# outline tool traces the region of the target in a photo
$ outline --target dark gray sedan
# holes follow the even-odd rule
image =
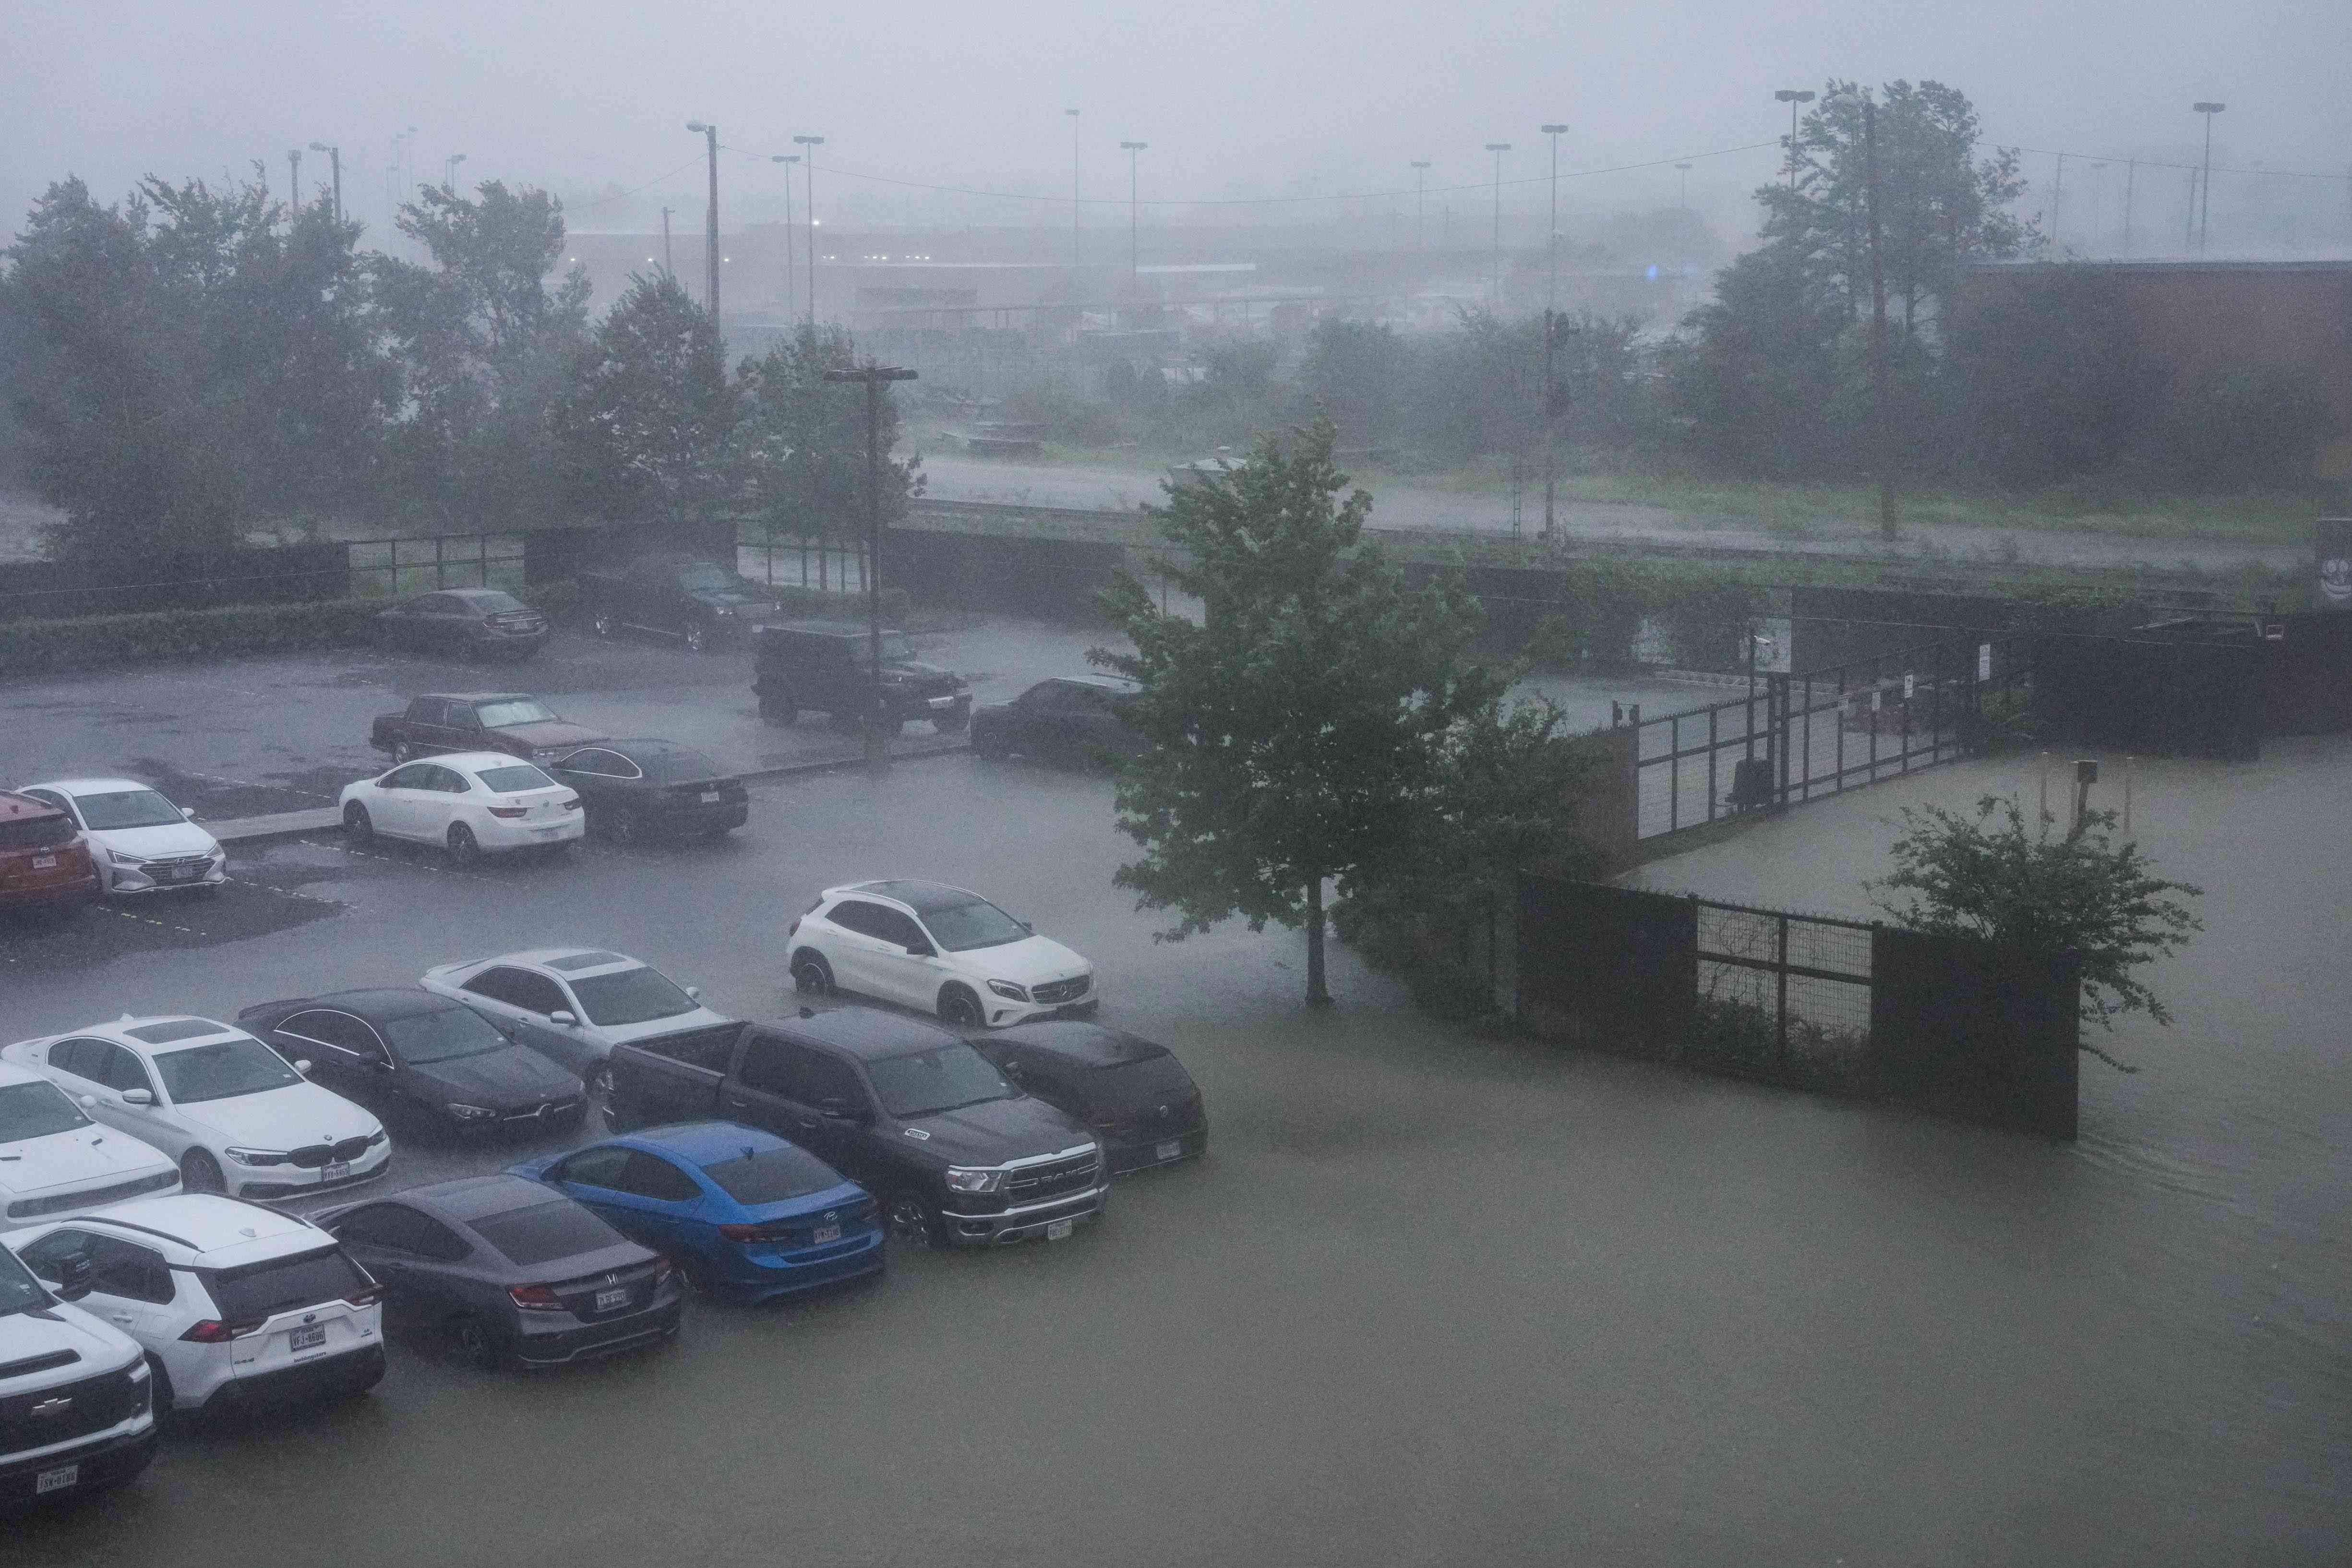
[[[529,658],[547,641],[551,631],[545,615],[500,590],[462,589],[429,593],[386,609],[373,618],[377,642],[389,648],[467,658],[502,656],[516,659]]]
[[[684,1314],[682,1284],[668,1260],[625,1239],[574,1200],[520,1177],[499,1175],[447,1181],[372,1201],[332,1207],[311,1217],[383,1285],[391,1321],[450,1334],[464,1352],[484,1368],[541,1367],[602,1356],[663,1342],[677,1334]]]

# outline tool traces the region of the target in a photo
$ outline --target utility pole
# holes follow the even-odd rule
[[[1082,171],[1081,113],[1076,107],[1065,110],[1071,121],[1073,132],[1073,216],[1070,294],[1074,310],[1078,304],[1080,289],[1082,211],[1081,175]]]
[[[2184,250],[2193,245],[2196,239],[2199,172],[2193,165],[2189,171],[2187,211],[2184,226]]]
[[[706,139],[708,152],[709,187],[706,226],[707,263],[707,303],[715,331],[718,327],[720,312],[720,265],[719,230],[719,186],[717,159],[717,125],[696,120],[688,122],[688,132],[702,134]]]
[[[1138,169],[1139,152],[1148,149],[1149,143],[1139,141],[1121,141],[1120,147],[1130,154],[1130,252],[1131,292],[1139,298],[1139,191]]]
[[[1501,306],[1500,293],[1502,271],[1500,238],[1500,170],[1502,154],[1511,150],[1511,144],[1502,142],[1486,143],[1486,150],[1494,154],[1493,201],[1493,263],[1492,308],[1499,318]]]
[[[816,281],[815,229],[818,224],[814,199],[814,169],[816,147],[824,144],[825,137],[797,135],[793,140],[807,151],[803,167],[807,209],[810,214],[806,272],[809,278],[808,326],[813,334],[816,324]]]
[[[2132,249],[2132,214],[2136,176],[2136,159],[2127,161],[2126,172],[2126,187],[2124,205],[2121,248],[2123,256],[2128,259]]]
[[[2204,253],[2209,238],[2210,153],[2213,117],[2226,109],[2226,105],[2217,101],[2199,101],[2192,105],[2192,110],[2204,116],[2205,125],[2202,172],[2200,188],[2200,210],[2197,222],[2197,246],[2200,256]]]
[[[670,219],[672,214],[672,208],[665,206],[660,209],[662,223],[663,245],[663,267],[666,277],[673,275]]]
[[[1887,350],[1886,302],[1882,241],[1879,171],[1874,122],[1874,100],[1865,95],[1863,101],[1868,231],[1872,263],[1873,318],[1870,337],[1871,365],[1880,474],[1880,517],[1882,538],[1891,540],[1896,537],[1896,519],[1894,470],[1894,430]]]
[[[783,187],[786,210],[786,223],[783,248],[785,264],[786,302],[788,319],[797,314],[793,238],[793,221],[789,167],[802,162],[800,155],[772,155],[772,162],[783,168]]]
[[[1550,538],[1556,526],[1557,449],[1553,406],[1556,383],[1556,353],[1559,332],[1557,304],[1559,239],[1557,200],[1559,137],[1570,128],[1565,124],[1546,123],[1539,128],[1550,141],[1550,185],[1548,240],[1548,274],[1547,302],[1544,319],[1544,371],[1541,392],[1542,426],[1545,444],[1545,506],[1542,537]]]
[[[1411,165],[1416,174],[1416,250],[1425,251],[1425,175],[1432,163],[1423,161],[1413,161]]]
[[[1792,195],[1797,187],[1798,162],[1799,106],[1814,100],[1816,94],[1811,90],[1780,89],[1774,93],[1775,100],[1789,103],[1791,127],[1787,144],[1789,156],[1789,185]]]
[[[336,222],[340,228],[344,220],[343,204],[339,147],[314,141],[310,144],[310,150],[325,152],[330,154],[332,169],[333,196],[333,210]]]
[[[289,149],[288,155],[289,165],[289,187],[291,193],[291,213],[299,218],[301,203],[299,182],[299,166],[302,156],[301,149]]]
[[[882,680],[879,603],[882,545],[880,493],[882,466],[879,435],[882,389],[885,383],[919,379],[915,370],[880,366],[870,361],[863,368],[824,371],[824,379],[829,382],[862,382],[866,390],[867,437],[867,504],[868,540],[865,576],[867,599],[870,675],[868,721],[866,727],[865,758],[870,768],[887,767],[886,727],[887,719]]]

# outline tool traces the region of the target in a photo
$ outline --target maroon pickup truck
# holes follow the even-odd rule
[[[371,744],[400,762],[420,756],[463,751],[501,751],[537,763],[551,762],[583,746],[608,738],[602,731],[562,720],[532,695],[511,693],[425,694],[413,699],[404,712],[377,716],[372,727]]]

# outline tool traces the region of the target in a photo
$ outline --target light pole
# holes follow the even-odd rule
[[[2126,187],[2124,200],[2121,245],[2121,253],[2126,259],[2130,256],[2132,246],[2132,221],[2134,194],[2136,181],[2136,159],[2127,161],[2126,169]]]
[[[1511,150],[1512,144],[1502,142],[1485,143],[1486,150],[1494,154],[1493,212],[1493,308],[1499,316],[1501,304],[1500,290],[1502,270],[1500,239],[1500,172],[1502,154]]]
[[[289,149],[288,155],[290,172],[289,185],[291,196],[291,210],[298,217],[301,205],[299,172],[302,155],[301,149]]]
[[[1150,145],[1142,141],[1121,141],[1121,149],[1129,152],[1130,159],[1130,256],[1131,291],[1139,291],[1139,154]]]
[[[1688,208],[1687,194],[1687,174],[1691,167],[1689,162],[1680,162],[1675,165],[1680,175],[1680,187],[1678,204],[1680,209],[1686,212]]]
[[[783,249],[786,267],[786,303],[788,319],[796,313],[796,288],[791,230],[794,227],[790,183],[790,166],[798,164],[803,161],[799,155],[772,155],[771,162],[784,168],[783,183],[786,210],[786,226]]]
[[[2204,147],[2198,221],[2198,248],[2200,255],[2204,254],[2209,237],[2210,153],[2213,116],[2225,110],[2226,104],[2215,101],[2200,101],[2192,104],[2192,110],[2205,117]]]
[[[706,225],[707,267],[707,303],[715,330],[719,318],[720,296],[719,235],[719,193],[717,154],[717,125],[694,120],[686,125],[689,132],[705,136],[708,152],[708,197]]]
[[[1780,89],[1774,95],[1776,100],[1790,104],[1791,128],[1788,141],[1790,188],[1792,195],[1796,189],[1798,166],[1797,156],[1800,105],[1813,101],[1816,96],[1812,90]]]
[[[1414,161],[1410,164],[1416,173],[1416,249],[1425,251],[1425,175],[1432,163],[1424,161]]]
[[[809,279],[810,298],[808,309],[808,325],[813,334],[816,322],[816,296],[815,292],[816,267],[814,229],[817,225],[814,198],[814,149],[825,141],[823,136],[795,135],[793,141],[807,150],[803,166],[807,210],[810,215],[807,272]]]
[[[1544,537],[1550,537],[1556,525],[1556,497],[1557,457],[1552,410],[1556,380],[1558,244],[1559,240],[1557,203],[1559,137],[1569,129],[1568,125],[1547,123],[1539,128],[1550,141],[1550,177],[1547,303],[1544,319],[1544,372],[1541,397],[1545,439],[1545,497]]]
[[[343,222],[342,183],[341,174],[340,147],[315,141],[310,144],[310,150],[326,152],[331,157],[333,183],[333,210],[338,226]]]
[[[1082,213],[1081,181],[1081,110],[1074,108],[1065,110],[1071,121],[1073,133],[1073,218],[1070,288],[1073,308],[1076,307],[1079,296],[1079,278]]]
[[[663,238],[663,269],[665,277],[675,276],[672,262],[671,232],[670,219],[673,210],[666,205],[660,209]]]
[[[2104,183],[2103,172],[2106,165],[2105,162],[2093,161],[2088,164],[2092,173],[2092,208],[2088,222],[2095,245],[2095,236],[2099,225],[2104,194]]]
[[[467,159],[467,155],[462,152],[450,154],[446,160],[444,189],[446,193],[455,194],[454,183],[457,166]]]
[[[882,538],[880,496],[882,463],[878,438],[882,392],[884,383],[919,379],[915,370],[881,366],[871,361],[862,368],[824,371],[824,379],[829,382],[862,382],[866,388],[867,441],[867,506],[868,542],[865,573],[868,617],[870,679],[868,721],[866,727],[865,757],[869,766],[879,768],[887,764],[885,742],[887,717],[881,673],[879,597]]]

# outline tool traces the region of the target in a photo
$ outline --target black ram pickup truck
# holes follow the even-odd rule
[[[785,1020],[747,1023],[731,1038],[715,1030],[615,1045],[604,1112],[614,1132],[646,1124],[719,1118],[759,1126],[796,1144],[866,1186],[881,1200],[895,1239],[935,1247],[1006,1243],[1027,1238],[1066,1239],[1076,1222],[1102,1216],[1109,1183],[1099,1142],[1070,1116],[1013,1085],[965,1040],[929,1024],[862,1007],[847,1007]]]
[[[511,693],[456,693],[419,695],[402,713],[378,716],[372,725],[371,744],[401,763],[418,756],[463,751],[499,751],[538,763],[550,763],[585,745],[608,738],[599,730],[562,720],[533,696]]]
[[[782,612],[773,594],[724,566],[709,560],[677,555],[656,555],[638,559],[617,570],[580,572],[581,601],[597,635],[608,638],[625,629],[679,639],[688,652],[698,653],[709,643],[743,637],[750,627]]]

